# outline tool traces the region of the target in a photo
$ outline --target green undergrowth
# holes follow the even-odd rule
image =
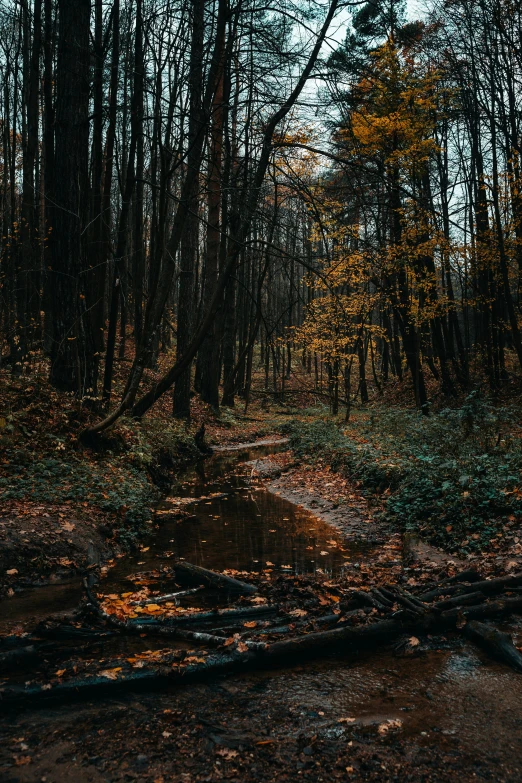
[[[43,505],[70,502],[75,505],[94,507],[114,515],[119,540],[123,543],[130,543],[146,531],[145,523],[151,516],[152,506],[159,497],[159,491],[153,484],[145,471],[131,464],[125,459],[113,457],[94,460],[82,459],[72,454],[49,453],[34,455],[26,448],[18,448],[9,455],[9,470],[4,470],[0,480],[0,494],[4,499],[30,500]]]
[[[123,422],[116,433],[105,439],[100,439],[95,448],[83,448],[67,432],[39,431],[29,438],[14,415],[3,432],[4,458],[1,465],[0,480],[0,498],[36,502],[42,505],[67,503],[109,513],[114,518],[113,529],[120,544],[131,546],[149,531],[146,523],[151,518],[153,507],[177,470],[200,457],[191,432],[179,422],[147,420],[144,426]]]
[[[325,459],[334,469],[359,482],[367,495],[379,495],[384,502],[384,514],[404,530],[415,531],[435,545],[465,554],[480,550],[505,527],[517,523],[522,515],[522,447],[517,412],[509,407],[495,407],[474,391],[459,409],[443,409],[429,417],[403,410],[376,410],[360,416],[354,424],[344,427],[325,416],[306,422],[294,420],[284,428],[297,455],[308,460]]]

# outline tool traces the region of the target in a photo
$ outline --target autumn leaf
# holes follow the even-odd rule
[[[231,760],[237,758],[239,754],[238,751],[225,748],[216,750],[216,754],[220,756],[226,760]]]
[[[32,761],[32,757],[28,756],[16,756],[15,755],[14,760],[16,766],[23,766],[31,763]]]
[[[389,719],[383,723],[378,726],[378,732],[381,736],[385,734],[392,729],[400,729],[402,726],[402,720],[398,719]]]
[[[99,674],[100,676],[113,680],[117,680],[118,678],[118,674],[121,670],[122,672],[122,667],[116,667],[114,668],[100,671]]]

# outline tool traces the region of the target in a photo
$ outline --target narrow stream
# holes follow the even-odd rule
[[[129,576],[150,571],[162,573],[177,557],[214,570],[257,571],[304,574],[323,573],[328,575],[337,573],[348,560],[356,558],[361,549],[354,545],[346,546],[336,529],[304,509],[268,491],[262,483],[252,478],[253,461],[286,448],[285,442],[262,441],[217,452],[210,457],[184,472],[173,485],[168,497],[158,504],[149,537],[143,540],[138,551],[116,560],[103,581],[103,592],[123,592],[129,589]],[[2,602],[0,613],[0,633],[6,633],[20,625],[30,625],[50,615],[69,611],[78,605],[82,591],[80,580],[76,579],[68,582],[25,590],[21,594]],[[216,596],[208,594],[202,598],[215,603]]]
[[[228,451],[220,451],[180,476],[167,498],[158,505],[155,521],[159,526],[136,554],[121,560],[109,574],[107,584],[115,590],[121,578],[131,571],[148,571],[168,566],[170,558],[179,558],[218,571],[229,569],[248,572],[272,571],[298,574],[337,573],[346,561],[357,555],[357,547],[347,548],[338,532],[333,527],[306,510],[267,490],[262,483],[252,478],[253,461],[282,449],[285,445],[273,443],[264,445],[252,445]],[[177,517],[179,512],[190,515]]]

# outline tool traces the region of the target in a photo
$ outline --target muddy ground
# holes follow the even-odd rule
[[[405,658],[386,652],[347,659],[339,658],[299,665],[289,669],[222,677],[169,692],[140,694],[94,703],[76,704],[11,716],[3,726],[0,741],[0,776],[4,783],[92,783],[133,780],[145,783],[212,783],[219,781],[357,781],[489,781],[514,783],[522,779],[522,678],[502,666],[484,662],[474,649],[466,647],[449,652],[447,641],[439,640],[440,648]]]

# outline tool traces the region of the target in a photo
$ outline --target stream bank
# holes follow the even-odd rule
[[[0,597],[10,597],[35,585],[57,584],[72,578],[88,566],[105,563],[137,548],[150,531],[155,506],[177,474],[203,459],[194,439],[195,434],[204,424],[208,444],[234,444],[243,439],[255,440],[274,430],[274,422],[268,417],[245,417],[238,413],[224,411],[218,415],[207,406],[195,401],[191,425],[172,418],[171,413],[159,407],[154,416],[140,422],[121,420],[109,436],[101,437],[88,447],[80,443],[79,436],[90,413],[69,396],[52,389],[41,379],[35,379],[32,386],[0,371],[0,379],[3,383],[1,401],[10,415],[0,419],[0,582]]]

